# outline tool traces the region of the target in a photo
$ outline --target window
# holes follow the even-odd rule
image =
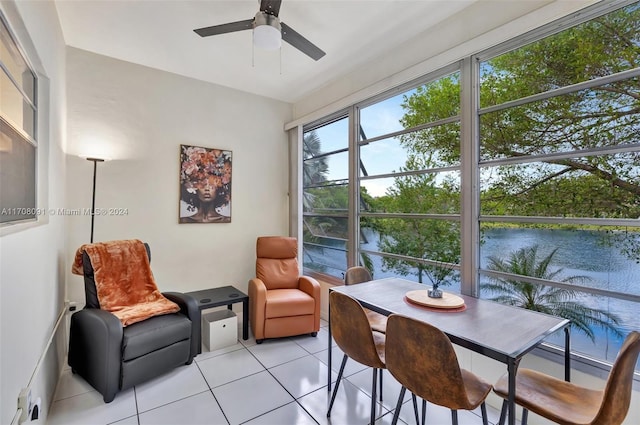
[[[303,136],[303,265],[305,269],[317,271],[342,279],[347,263],[347,242],[349,198],[348,189],[348,119],[344,115],[330,122],[305,129]]]
[[[570,318],[574,325],[572,350],[607,360],[614,359],[627,332],[640,328],[640,321],[635,313],[640,294],[640,227],[637,222],[640,215],[640,79],[640,6],[636,3],[507,52],[480,59],[480,214],[482,242],[480,249],[481,295],[490,299]]]
[[[37,155],[36,128],[36,77],[9,31],[3,17],[0,14],[0,211],[0,224],[28,220],[36,218],[36,159]]]
[[[640,301],[640,141],[640,2],[600,3],[530,33],[462,60],[411,83],[352,106],[349,113],[305,128],[305,139],[331,129],[340,136],[323,137],[322,153],[305,155],[305,234],[304,255],[306,268],[340,277],[348,265],[365,265],[376,278],[396,276],[511,304],[569,318],[573,321],[572,352],[597,361],[612,360],[630,329],[640,329],[637,312]],[[324,173],[314,184],[307,175],[315,168]],[[551,337],[548,342],[563,344],[561,335]],[[349,206],[348,193],[357,199]]]
[[[359,188],[360,200],[357,210],[360,232],[360,263],[370,269],[374,278],[401,276],[421,282],[446,286],[452,285],[459,291],[459,276],[456,270],[461,257],[459,216],[460,212],[460,95],[459,70],[406,90],[402,93],[361,108],[359,116]],[[433,108],[439,102],[443,107]]]

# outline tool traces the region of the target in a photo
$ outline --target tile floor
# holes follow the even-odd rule
[[[188,425],[192,424],[303,425],[325,424],[344,425],[368,424],[370,414],[371,370],[349,359],[345,371],[345,377],[337,394],[330,419],[326,417],[329,396],[326,388],[328,344],[327,323],[323,321],[318,337],[303,336],[266,341],[258,346],[253,338],[213,352],[203,351],[191,365],[180,367],[160,377],[118,394],[112,403],[105,404],[99,394],[82,379],[66,368],[61,376],[47,421],[47,425],[145,425],[149,424]],[[385,370],[383,381],[383,402],[377,405],[377,424],[390,424],[401,385]],[[429,404],[427,408],[427,425],[452,424],[449,410]],[[480,425],[482,421],[478,410],[473,412],[459,411],[459,425]],[[400,417],[402,424],[415,424],[410,396],[408,391]],[[336,379],[343,353],[335,345],[332,350],[332,377]],[[489,420],[493,425],[498,421],[499,412],[489,407]]]

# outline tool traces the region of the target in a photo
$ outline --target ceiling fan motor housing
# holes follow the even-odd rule
[[[271,14],[261,11],[260,11],[254,16],[253,29],[253,33],[254,43],[257,47],[268,50],[272,50],[280,48],[281,44],[281,27],[279,18]]]

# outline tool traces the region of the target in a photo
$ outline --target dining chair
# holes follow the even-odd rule
[[[630,404],[635,366],[640,352],[640,332],[632,331],[625,340],[610,371],[605,387],[601,390],[590,389],[529,369],[521,369],[517,371],[515,403],[523,407],[521,424],[526,425],[529,410],[555,423],[563,425],[620,425],[627,415]],[[508,375],[503,375],[494,386],[494,392],[505,399],[503,405],[499,423],[503,424],[505,419],[508,394]]]
[[[355,266],[348,269],[345,274],[344,281],[345,285],[350,285],[367,282],[372,280],[372,276],[367,268],[360,266]],[[387,316],[365,308],[365,312],[370,323],[371,329],[382,333],[386,333],[386,326]]]
[[[385,335],[371,329],[364,310],[357,300],[339,292],[331,291],[329,303],[331,333],[337,345],[344,353],[336,384],[333,390],[326,417],[330,417],[331,412],[348,357],[362,364],[373,368],[370,424],[375,424],[377,370],[386,368],[385,363]]]
[[[488,425],[485,401],[493,386],[467,370],[460,368],[455,350],[446,334],[430,324],[411,318],[396,314],[388,316],[385,357],[387,369],[402,386],[392,422],[397,424],[406,389],[426,401],[451,409],[452,421],[454,425],[458,424],[457,410],[471,410],[481,406],[483,425]]]

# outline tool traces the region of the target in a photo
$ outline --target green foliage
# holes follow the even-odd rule
[[[596,326],[611,330],[617,335],[622,336],[617,327],[620,320],[618,316],[603,309],[586,307],[576,300],[578,293],[576,291],[525,282],[517,279],[491,277],[488,283],[481,285],[481,290],[491,293],[496,294],[491,300],[505,304],[562,317],[571,320],[571,326],[586,335],[595,343],[595,337],[590,326]],[[489,258],[488,269],[501,272],[573,284],[588,281],[588,277],[578,275],[563,277],[563,268],[552,270],[551,265],[558,248],[543,258],[538,258],[538,245],[528,247],[522,248],[509,254],[507,259],[494,256]]]
[[[483,215],[620,218],[638,219],[640,211],[640,153],[637,149],[624,152],[572,156],[481,169],[481,206]],[[595,149],[614,148],[640,142],[640,81],[638,77],[480,115],[481,159],[485,161]],[[491,59],[481,64],[480,102],[482,107],[502,104],[509,101],[640,67],[640,4],[632,5]],[[419,88],[404,100],[405,114],[401,122],[407,128],[459,114],[459,75],[453,74]],[[453,123],[402,135],[401,139],[404,147],[415,156],[428,156],[436,167],[458,163],[460,152],[459,130]],[[637,261],[640,248],[637,238],[627,238],[617,247]]]
[[[460,231],[457,223],[441,219],[411,218],[384,218],[376,221],[374,227],[380,234],[379,249],[384,252],[447,263],[457,264],[460,260]],[[394,179],[394,185],[388,189],[387,196],[375,199],[377,207],[387,212],[406,212],[423,214],[459,211],[459,191],[453,190],[438,184],[433,174],[419,174]],[[448,285],[454,272],[450,267],[436,266],[417,261],[408,261],[395,258],[383,257],[383,269],[393,270],[404,277],[417,271],[418,281],[422,283],[424,275],[435,285]],[[429,159],[412,156],[406,165],[414,168],[419,160],[425,162],[419,166],[429,167]]]
[[[523,163],[482,168],[480,196],[482,215],[563,217],[640,218],[640,153],[637,148],[601,154],[597,151],[583,154],[579,151],[610,149],[638,143],[640,131],[640,80],[635,77],[484,114],[480,118],[480,161],[524,157]],[[484,108],[640,67],[640,4],[632,5],[491,59],[481,64],[480,104]],[[616,331],[619,318],[605,311],[586,307],[577,301],[577,292],[507,279],[492,279],[483,289],[497,294],[494,300],[568,318],[576,328],[593,339],[592,324]],[[383,234],[380,245],[382,251],[455,263],[459,260],[459,235],[457,227],[443,220],[385,219],[371,225]],[[430,213],[455,210],[459,188],[454,184],[446,185],[425,175],[397,179],[387,195],[371,202],[376,211]],[[410,153],[405,170],[454,165],[460,162],[460,131],[458,122],[407,133],[401,136],[401,144]],[[459,74],[453,74],[421,87],[404,99],[402,125],[409,128],[458,115],[460,102]],[[491,257],[489,269],[569,283],[578,283],[586,278],[579,276],[562,277],[562,269],[553,271],[550,266],[556,251],[541,259],[537,259],[537,246],[511,253],[507,259]],[[632,259],[640,260],[640,243],[636,233],[617,232],[608,239]],[[422,279],[422,264],[384,258],[384,266],[406,276],[416,266]],[[548,156],[540,160],[528,161],[529,156],[562,154],[576,151],[576,155]]]

